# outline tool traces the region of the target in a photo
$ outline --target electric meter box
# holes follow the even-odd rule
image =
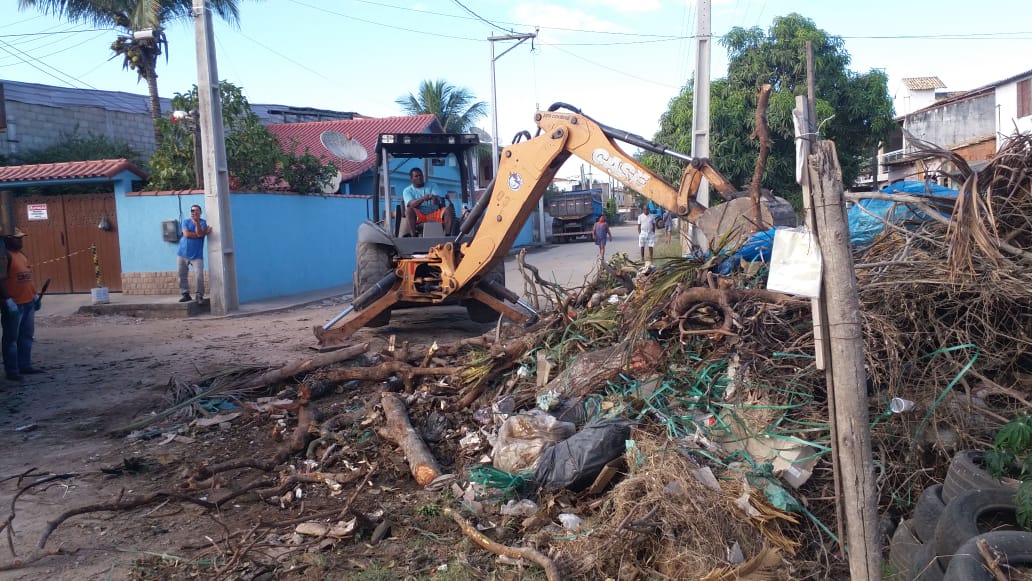
[[[174,243],[178,242],[181,236],[181,233],[178,220],[170,220],[161,222],[162,228],[162,236],[164,241]]]

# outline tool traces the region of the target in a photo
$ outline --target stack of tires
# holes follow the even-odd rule
[[[1016,486],[1002,483],[991,476],[982,467],[982,452],[967,449],[957,453],[951,461],[944,484],[928,487],[920,496],[911,518],[901,522],[891,540],[889,560],[896,579],[902,581],[991,581],[995,578],[978,546],[980,540],[987,542],[1001,558],[999,563],[1017,567],[1032,566],[1032,533],[1021,531],[1017,524],[1014,497]]]

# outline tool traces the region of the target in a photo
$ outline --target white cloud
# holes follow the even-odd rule
[[[595,16],[589,13],[555,4],[543,3],[524,3],[515,7],[513,11],[513,19],[518,22],[544,27],[553,27],[559,29],[596,31],[601,32],[628,32],[628,30],[616,23]]]

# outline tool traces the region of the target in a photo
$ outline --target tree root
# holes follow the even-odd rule
[[[549,581],[556,581],[560,578],[558,568],[550,558],[535,549],[527,547],[511,547],[497,543],[489,539],[479,531],[467,520],[450,508],[445,508],[443,512],[459,526],[463,533],[481,547],[498,555],[516,559],[526,559],[542,567]]]
[[[109,503],[102,503],[80,507],[66,511],[53,520],[48,521],[37,547],[43,549],[50,535],[66,520],[74,516],[95,512],[125,511],[145,506],[159,500],[171,497],[195,504],[207,509],[214,509],[218,507],[215,503],[193,498],[180,492],[168,491],[159,491],[150,494],[122,499]]]

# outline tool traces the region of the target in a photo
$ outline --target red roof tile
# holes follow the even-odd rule
[[[125,159],[100,160],[12,166],[0,167],[0,183],[7,182],[41,180],[39,181],[54,180],[94,178],[102,177],[112,178],[124,171],[131,171],[142,179],[148,178],[146,173]]]
[[[347,181],[359,175],[375,165],[375,145],[380,133],[424,133],[436,123],[434,115],[427,114],[402,117],[373,118],[302,123],[277,124],[269,125],[268,129],[276,136],[285,150],[290,151],[292,140],[297,142],[296,154],[302,154],[306,147],[312,155],[323,158],[324,162],[331,163],[340,169],[343,181]],[[325,149],[320,140],[320,135],[325,131],[334,131],[344,134],[357,141],[365,148],[368,155],[366,160],[359,162],[341,160]]]

